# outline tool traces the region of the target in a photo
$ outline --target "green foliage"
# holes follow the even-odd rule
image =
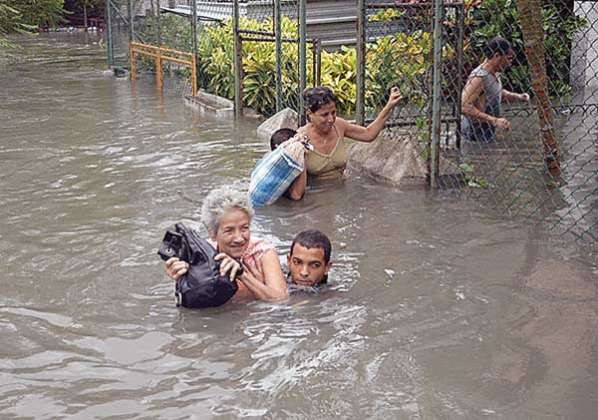
[[[337,109],[338,113],[345,116],[350,115],[354,112],[356,99],[356,50],[352,48],[343,47],[341,51],[332,53],[326,52],[322,52],[321,65],[321,76],[322,84],[331,88],[337,98]]]
[[[22,14],[19,10],[4,3],[0,3],[0,48],[15,48],[14,44],[9,41],[6,36],[11,33],[29,33],[35,30],[34,26],[25,24],[23,21]]]
[[[403,16],[404,12],[396,10],[398,9],[386,8],[388,9],[383,9],[372,15],[368,19],[369,22],[389,22]]]
[[[367,90],[366,101],[369,108],[376,109],[385,101],[392,86],[398,86],[405,97],[414,103],[421,105],[426,101],[423,92],[423,78],[427,70],[426,58],[430,51],[431,43],[430,33],[419,31],[411,35],[400,33],[382,38],[367,47]],[[230,19],[219,25],[207,25],[198,30],[198,82],[200,87],[210,92],[230,99],[234,98],[234,49],[232,33],[232,23]],[[265,115],[271,115],[275,110],[276,103],[275,78],[276,69],[275,56],[275,44],[271,42],[243,41],[243,98],[246,105]],[[338,99],[338,113],[350,117],[355,112],[356,92],[356,49],[343,47],[339,52],[322,52],[321,83],[332,88]],[[296,43],[284,42],[282,50],[283,103],[295,105],[298,92],[298,47]],[[161,22],[161,33],[162,45],[190,52],[192,44],[190,26],[187,20],[174,16],[163,16]],[[272,31],[272,20],[257,21],[241,17],[240,28],[258,31]],[[296,21],[284,17],[281,23],[283,38],[296,38],[298,29]],[[157,34],[155,23],[149,18],[142,33],[147,42],[157,43]],[[307,58],[308,81],[313,80],[312,67],[312,46],[308,44]]]
[[[14,33],[34,33],[38,26],[52,26],[61,21],[64,12],[63,8],[64,0],[0,0],[0,48],[11,48],[15,45],[7,39],[7,35]]]
[[[380,106],[381,99],[386,100],[390,89],[394,86],[398,86],[403,97],[412,105],[422,109],[426,102],[426,76],[430,63],[429,56],[432,46],[432,40],[429,32],[416,31],[411,34],[401,33],[380,38],[374,43],[369,45],[366,53],[367,81],[366,105],[374,109]]]
[[[485,189],[490,187],[493,185],[484,179],[475,175],[475,167],[473,164],[463,163],[459,165],[459,168],[462,172],[466,182],[467,186],[474,188],[481,188]]]
[[[156,45],[160,44],[167,47],[183,51],[190,51],[192,47],[192,42],[191,27],[188,19],[172,14],[162,14],[159,19],[156,16],[148,17],[144,20],[142,25],[136,28],[145,42],[151,44]]]
[[[234,55],[234,50],[231,20],[222,26],[205,26],[200,33],[198,41],[198,61],[199,73],[201,74],[199,83],[201,87],[212,93],[231,99],[234,97],[234,75],[233,71]]]
[[[428,57],[431,47],[431,40],[429,32],[417,31],[412,34],[399,33],[382,37],[367,46],[366,57],[366,106],[369,112],[375,112],[387,100],[390,88],[397,86],[406,100],[411,104],[418,107],[423,107],[427,99],[424,92],[425,78],[429,62]],[[350,116],[355,112],[356,93],[356,49],[344,47],[338,52],[330,53],[322,52],[322,84],[331,87],[338,99],[337,107],[340,114]]]
[[[54,26],[63,21],[64,11],[64,0],[0,0],[1,4],[7,5],[19,11],[21,15],[21,22],[27,25],[40,26]]]
[[[74,13],[83,13],[84,6],[87,9],[88,13],[93,12],[103,12],[105,6],[106,0],[65,0],[65,9],[70,11]]]

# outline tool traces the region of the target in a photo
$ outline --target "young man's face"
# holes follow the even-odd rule
[[[513,61],[515,57],[515,53],[513,49],[509,49],[507,53],[502,55],[500,55],[501,60],[500,61],[500,69],[503,70],[511,66]]]
[[[291,276],[292,282],[301,286],[313,286],[319,284],[330,269],[331,263],[325,264],[325,254],[323,249],[318,247],[308,248],[296,243],[293,247],[287,261]]]

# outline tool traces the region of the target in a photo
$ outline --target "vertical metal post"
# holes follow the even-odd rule
[[[365,120],[365,75],[366,35],[366,5],[365,0],[357,0],[357,25],[356,29],[357,33],[356,70],[356,114],[355,119],[358,124],[363,125]]]
[[[160,0],[156,0],[157,4],[157,45],[160,46],[162,45],[161,24],[161,9]]]
[[[191,0],[191,7],[192,11],[191,20],[192,44],[192,49],[193,55],[197,57],[197,47],[198,49],[197,40],[197,0]]]
[[[439,152],[441,124],[441,93],[442,36],[442,26],[443,0],[434,0],[434,39],[433,62],[432,109],[432,118],[430,168],[430,186],[435,189],[438,187],[437,182],[439,163]]]
[[[131,42],[129,45],[130,65],[130,79],[133,81],[137,80],[136,79],[136,56],[133,45]]]
[[[316,65],[317,67],[317,49],[316,47],[317,43],[317,39],[313,39],[311,40],[312,50],[312,82],[313,86],[317,86],[317,76],[316,74],[317,70]]]
[[[316,52],[316,59],[315,80],[316,78],[315,83],[316,87],[321,85],[321,55],[322,51],[321,42],[319,39],[316,39],[316,44],[315,48]]]
[[[234,49],[234,95],[235,93],[234,102],[234,109],[236,118],[243,116],[242,80],[243,76],[242,61],[242,43],[239,31],[239,0],[233,0],[233,27]]]
[[[193,55],[192,58],[191,80],[192,88],[192,96],[196,97],[197,93],[197,60],[195,55]]]
[[[305,106],[303,97],[303,93],[306,87],[306,0],[299,0],[299,108],[298,113],[300,117],[299,120],[299,126],[303,126],[305,123]]]
[[[197,0],[191,0],[192,14],[191,18],[192,20],[191,24],[192,40],[193,58],[194,68],[192,69],[192,73],[196,73],[197,70],[195,66],[197,62],[198,47],[197,30]],[[195,96],[196,92],[196,84],[192,87],[192,96]],[[192,76],[192,82],[196,83],[196,78]]]
[[[112,4],[111,0],[106,0],[106,36],[107,56],[108,66],[111,68],[114,64],[113,44],[112,27]]]
[[[129,32],[129,42],[133,42],[134,38],[133,15],[132,0],[128,0],[127,3],[127,12],[129,28],[128,34]]]
[[[281,0],[274,0],[274,24],[275,46],[275,54],[276,72],[275,76],[276,94],[276,110],[277,112],[281,110],[283,106],[282,71],[282,42],[281,9]]]
[[[457,98],[456,132],[456,147],[460,150],[461,142],[461,109],[462,105],[461,100],[461,94],[463,87],[463,51],[464,29],[464,9],[462,4],[455,7],[458,14],[458,29],[457,52],[457,85],[458,89]]]

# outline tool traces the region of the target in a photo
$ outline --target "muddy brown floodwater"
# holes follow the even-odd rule
[[[540,224],[494,217],[448,191],[437,194],[415,189],[401,191],[355,176],[337,188],[317,187],[300,204],[284,202],[257,212],[252,234],[273,240],[283,258],[293,234],[307,227],[321,228],[332,237],[334,264],[329,289],[319,295],[295,296],[280,304],[258,302],[203,311],[180,310],[173,305],[172,284],[164,275],[156,250],[165,228],[178,220],[195,220],[203,196],[213,187],[243,181],[266,146],[255,138],[255,123],[201,118],[184,107],[178,83],[170,81],[161,97],[149,76],[140,78],[133,87],[128,80],[103,77],[104,55],[95,38],[68,34],[48,34],[20,41],[22,46],[2,62],[0,76],[0,340],[0,418],[7,418],[307,418],[512,419],[543,418],[592,419],[598,411],[598,300],[596,292],[596,256],[563,238],[551,237]]]

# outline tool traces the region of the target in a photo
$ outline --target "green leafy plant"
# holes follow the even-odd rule
[[[14,33],[23,34],[34,33],[39,26],[53,26],[62,21],[65,11],[63,10],[64,0],[0,0],[0,48],[14,48],[14,43],[8,40],[7,35]]]
[[[396,10],[398,9],[387,8],[379,11],[369,17],[367,21],[374,22],[389,22],[403,16],[404,12]]]
[[[390,87],[397,86],[411,103],[422,107],[426,100],[423,92],[424,80],[428,67],[431,39],[429,33],[418,31],[410,35],[402,33],[384,37],[367,46],[367,82],[366,104],[371,111],[377,110],[387,98]],[[230,19],[219,25],[202,26],[198,36],[198,83],[200,87],[212,93],[232,99],[234,94],[234,75],[233,71],[234,53],[232,23]],[[276,106],[275,77],[276,69],[274,42],[243,41],[243,100],[246,105],[265,115],[272,115]],[[321,84],[328,86],[335,92],[338,100],[337,107],[340,115],[350,117],[355,113],[356,91],[356,48],[345,47],[335,52],[321,52]],[[284,43],[282,49],[282,66],[283,100],[284,104],[295,104],[299,86],[298,63],[298,47],[296,43]],[[192,42],[188,21],[175,17],[161,20],[161,44],[177,49],[190,51]],[[272,31],[272,20],[258,21],[242,18],[239,23],[242,28],[259,31]],[[285,17],[281,23],[284,38],[296,38],[298,31],[297,22]],[[143,33],[152,44],[157,42],[154,24],[148,21]],[[308,44],[307,58],[308,82],[313,80],[312,67],[312,46]]]
[[[397,86],[408,103],[421,109],[426,103],[426,77],[430,63],[429,56],[432,46],[431,37],[428,32],[416,31],[411,34],[401,33],[380,38],[368,48],[366,55],[367,71],[367,82],[366,105],[372,110],[376,109],[387,99],[390,88]]]
[[[465,179],[466,185],[473,188],[488,188],[493,185],[486,180],[475,175],[475,166],[471,164],[465,163],[461,163],[459,167],[463,174]]]

